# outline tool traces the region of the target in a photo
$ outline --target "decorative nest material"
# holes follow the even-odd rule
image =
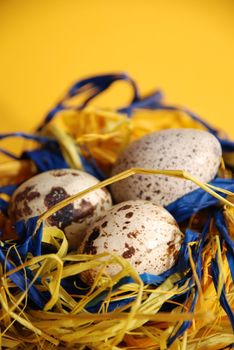
[[[234,282],[234,206],[233,195],[234,144],[220,133],[187,109],[165,105],[162,100],[162,94],[158,91],[142,98],[134,81],[125,74],[112,74],[88,78],[74,84],[65,96],[49,113],[34,134],[12,133],[1,135],[1,139],[17,136],[26,140],[23,152],[18,156],[3,149],[0,150],[9,160],[0,164],[0,224],[1,230],[0,263],[0,348],[5,349],[110,349],[171,349],[175,350],[216,349],[231,348],[234,341]],[[107,253],[95,256],[68,252],[68,244],[63,231],[54,227],[43,227],[43,221],[58,210],[89,192],[136,173],[162,174],[184,178],[196,183],[199,188],[170,204],[167,208],[179,224],[185,234],[177,264],[172,268],[159,276],[147,274],[138,275],[132,266],[122,257]],[[191,128],[209,131],[219,139],[223,152],[223,159],[218,176],[210,184],[204,184],[183,171],[140,169],[131,169],[113,177],[109,177],[111,166],[129,143],[148,133],[168,128]],[[63,201],[51,208],[41,216],[12,224],[8,215],[8,205],[11,195],[20,183],[35,174],[49,170],[69,167],[84,170],[102,180],[99,184]],[[117,80],[126,80],[133,89],[133,98],[128,106],[114,110],[99,109],[87,105],[93,98],[108,88]],[[79,273],[100,265],[100,271],[91,287],[87,287],[79,278]],[[104,269],[110,262],[121,266],[120,272],[111,278]],[[81,95],[83,99],[77,108],[76,97]]]

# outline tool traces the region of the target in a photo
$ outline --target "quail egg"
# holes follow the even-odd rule
[[[127,201],[116,205],[109,209],[103,217],[88,228],[86,236],[80,247],[80,252],[86,254],[97,254],[105,252],[114,253],[123,257],[129,261],[138,273],[160,274],[172,267],[176,262],[183,238],[183,234],[180,230],[175,220],[167,210],[149,201],[137,200],[135,201]],[[82,272],[82,279],[91,285],[98,270],[93,269]],[[112,264],[107,267],[107,273],[113,275],[118,272],[119,266]]]
[[[216,137],[209,132],[193,129],[169,129],[149,134],[134,142],[122,153],[113,168],[112,176],[130,168],[140,167],[140,168],[172,170],[182,170],[188,172],[198,179],[203,182],[209,182],[216,176],[221,160],[222,153],[220,144]],[[154,203],[165,206],[173,202],[184,195],[196,189],[197,185],[190,181],[178,178],[161,175],[134,175],[111,185],[111,191],[113,198],[117,203],[128,200],[140,199],[153,201]]]
[[[100,181],[89,174],[82,171],[71,169],[61,169],[59,170],[53,170],[42,173],[31,178],[19,186],[12,196],[10,207],[10,215],[16,221],[23,219],[26,220],[31,217],[40,215],[53,206],[63,200],[73,195],[98,183]],[[76,249],[82,240],[84,232],[88,225],[100,218],[106,210],[110,208],[112,204],[111,196],[105,188],[90,193],[59,210],[48,218],[45,223],[46,225],[55,226],[63,230],[67,238],[70,249]]]

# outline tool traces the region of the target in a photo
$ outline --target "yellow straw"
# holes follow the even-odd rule
[[[180,170],[161,170],[138,168],[131,168],[133,169],[126,170],[97,184],[74,195],[69,197],[58,203],[39,216],[39,217],[35,232],[37,230],[42,222],[59,210],[76,200],[80,198],[93,191],[100,189],[118,181],[119,181],[136,174],[155,175],[163,175],[175,177],[184,179],[189,180],[193,182],[205,191],[213,196],[222,202],[222,203],[234,208],[234,204],[224,198],[213,190],[214,188],[218,191],[216,187],[212,185],[212,190],[209,185],[203,183],[188,173],[184,171]]]

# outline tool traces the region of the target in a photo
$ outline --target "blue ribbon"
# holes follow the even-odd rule
[[[210,133],[217,137],[222,146],[223,152],[234,152],[234,142],[219,137],[218,130],[214,128],[193,112],[186,108],[181,108],[177,106],[168,105],[163,102],[163,96],[162,91],[158,90],[148,95],[141,97],[136,83],[130,76],[124,73],[116,74],[107,74],[89,77],[73,84],[64,97],[47,115],[41,126],[37,129],[40,130],[60,111],[69,109],[74,110],[81,109],[87,106],[88,103],[111,86],[116,81],[121,80],[129,83],[133,90],[133,98],[128,105],[117,109],[118,112],[122,113],[126,113],[131,117],[133,110],[141,108],[155,110],[163,110],[184,111],[194,120],[198,122],[208,129]],[[74,96],[78,96],[84,93],[89,93],[89,95],[82,104],[76,107],[70,107],[65,104]]]
[[[59,145],[57,143],[57,149],[50,147],[52,145],[49,145],[45,147],[31,151],[24,152],[22,155],[22,159],[29,159],[33,161],[36,166],[39,173],[55,169],[59,169],[68,168],[68,165],[64,159],[61,152],[60,151]]]
[[[110,87],[114,82],[119,81],[127,81],[131,86],[133,90],[133,96],[132,100],[130,104],[134,103],[140,99],[138,88],[135,82],[127,73],[123,73],[115,74],[107,74],[89,77],[81,80],[72,85],[71,87],[65,95],[63,99],[51,110],[50,110],[41,126],[37,129],[41,131],[42,127],[52,120],[57,113],[63,110],[70,109],[75,110],[84,108],[88,103],[101,93]],[[84,93],[89,95],[82,104],[76,107],[67,107],[65,103],[75,96],[78,96]]]
[[[194,249],[193,252],[192,256],[196,267],[196,272],[199,279],[200,281],[202,277],[202,251],[209,231],[209,227],[211,218],[211,216],[210,216],[201,234],[201,238],[199,243],[198,248]],[[180,327],[175,334],[171,335],[168,340],[168,346],[170,346],[179,336],[183,335],[186,330],[190,327],[191,323],[191,321],[185,321]],[[193,312],[195,307],[198,296],[198,289],[196,284],[193,289],[194,293],[193,299],[191,305],[189,309],[189,312]],[[186,298],[186,302],[190,296],[192,292],[192,291],[191,287],[194,281],[194,279],[192,275],[189,282],[189,285],[190,288],[187,293]]]
[[[32,140],[36,141],[40,143],[46,143],[51,141],[52,139],[47,137],[34,134],[30,134],[21,132],[15,132],[11,133],[8,133],[0,134],[0,140],[2,140],[8,138],[13,138],[18,137],[23,138],[28,140]]]
[[[0,262],[4,268],[5,265],[5,271],[8,272],[12,270],[21,263],[26,261],[28,253],[32,253],[35,257],[41,255],[41,248],[42,228],[42,224],[37,231],[35,235],[32,235],[36,226],[38,217],[34,218],[30,219],[26,223],[23,221],[16,223],[15,228],[17,233],[19,237],[19,242],[12,246],[10,243],[5,243],[0,249]],[[19,289],[23,291],[28,290],[28,298],[33,304],[33,308],[38,307],[42,310],[49,297],[48,293],[41,293],[34,284],[31,285],[34,275],[32,271],[28,268],[24,268],[24,269],[9,275],[9,277]]]
[[[200,188],[193,191],[183,196],[167,206],[166,208],[173,216],[177,222],[181,222],[189,218],[194,214],[199,212],[200,210],[211,207],[218,204],[219,200]],[[212,185],[234,192],[234,179],[227,179],[217,178],[210,182],[211,186]],[[226,195],[222,193],[218,193],[223,197],[226,197]]]
[[[146,273],[140,274],[140,277],[145,285],[151,284],[150,285],[158,286],[164,282],[169,276],[175,273],[180,273],[184,272],[190,268],[189,255],[188,250],[188,246],[189,242],[198,241],[199,237],[198,233],[194,231],[188,229],[185,233],[184,239],[182,243],[177,263],[170,269],[159,275],[155,275]],[[109,292],[104,292],[98,296],[86,307],[89,312],[97,312],[100,308],[104,299]],[[117,302],[111,302],[108,307],[108,312],[113,311],[115,308],[124,306],[134,300],[134,298],[127,298]],[[132,283],[134,282],[132,278],[126,277],[118,282],[115,286],[114,290],[118,290],[119,287],[125,284]],[[178,285],[183,284],[187,279],[192,277],[191,270],[187,275],[177,282]],[[192,248],[193,254],[197,254],[194,248]],[[193,256],[194,260],[197,258]],[[198,263],[201,264],[201,262]]]
[[[17,187],[17,185],[6,185],[8,186],[4,186],[0,187],[0,193],[3,193],[8,195],[11,196]]]

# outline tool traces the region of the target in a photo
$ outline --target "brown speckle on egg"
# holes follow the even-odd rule
[[[47,208],[49,208],[53,206],[58,203],[64,199],[69,197],[69,196],[65,190],[61,187],[52,187],[51,191],[45,196],[44,202]]]
[[[73,203],[72,203],[59,210],[47,219],[48,223],[52,226],[56,226],[64,230],[66,227],[71,225],[73,221],[77,221],[77,216],[75,219],[74,214],[74,207]],[[61,187],[53,187],[50,192],[45,197],[44,203],[48,209],[52,207],[56,204],[65,199],[69,197],[69,196],[65,190]]]
[[[127,235],[127,237],[131,239],[132,238],[133,239],[137,237],[138,233],[138,231],[132,231],[134,232],[129,232]]]
[[[19,192],[16,196],[15,200],[20,202],[25,200],[30,201],[36,198],[40,197],[40,193],[37,191],[33,191],[33,190],[35,186],[27,186],[24,190]]]
[[[51,175],[55,177],[59,177],[66,176],[67,172],[65,171],[53,171],[52,170]],[[71,174],[74,175],[74,173]]]
[[[81,199],[80,206],[80,208],[74,209],[73,216],[74,214],[74,222],[82,223],[86,217],[92,217],[95,212],[96,208],[96,205],[92,205],[92,203],[91,202],[84,199]],[[105,207],[101,207],[101,209],[104,213],[105,210]]]
[[[133,255],[134,257],[135,252],[135,248],[133,246],[129,246],[129,244],[125,243],[125,248],[128,249],[124,251],[122,255],[125,259],[130,259]]]
[[[32,210],[29,205],[29,202],[36,198],[40,197],[40,193],[36,191],[32,190],[34,189],[34,186],[27,186],[26,188],[18,192],[16,199],[17,202],[21,203],[20,207],[18,208],[16,208],[16,215],[21,216],[28,216],[32,214]]]
[[[97,249],[94,244],[94,241],[99,237],[100,233],[100,232],[99,228],[95,227],[92,231],[90,235],[85,243],[85,250],[86,254],[95,254],[97,253]]]
[[[23,207],[22,209],[23,215],[31,215],[32,213],[32,211],[28,204],[27,200],[26,199],[23,203]]]
[[[131,205],[123,205],[125,206],[121,206],[118,210],[118,211],[127,210],[131,208]]]
[[[102,224],[102,228],[105,228],[107,225],[107,221],[106,221]]]

